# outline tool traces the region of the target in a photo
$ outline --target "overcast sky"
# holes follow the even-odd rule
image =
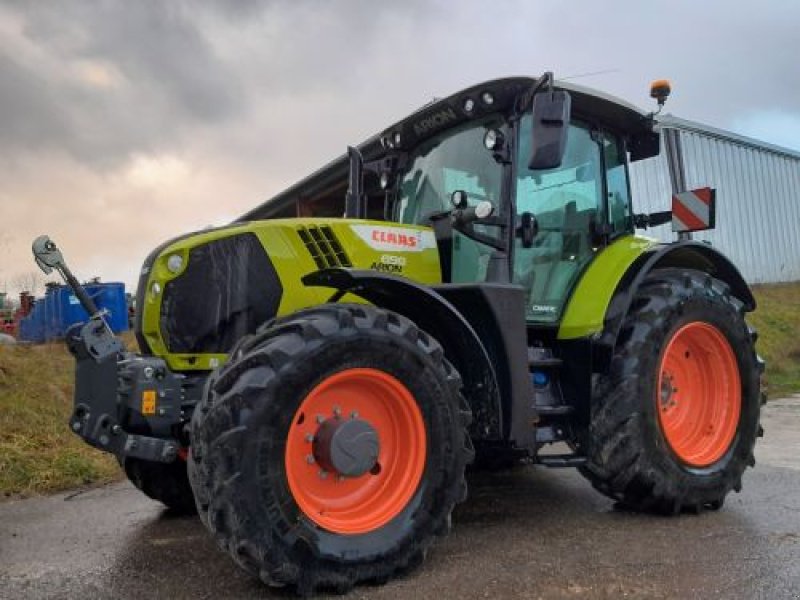
[[[29,247],[34,236],[47,232],[61,246],[78,278],[135,283],[139,266],[149,250],[169,237],[211,224],[226,223],[343,152],[346,144],[360,141],[430,100],[486,79],[554,70],[557,78],[601,72],[575,80],[648,108],[648,82],[666,76],[674,85],[667,112],[800,150],[799,1],[670,2],[573,0],[569,2],[521,1],[241,1],[0,2],[0,291],[34,268]]]

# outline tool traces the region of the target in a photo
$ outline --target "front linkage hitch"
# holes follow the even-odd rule
[[[40,236],[33,243],[33,253],[37,263],[46,275],[57,270],[90,317],[88,323],[71,326],[66,334],[68,349],[76,360],[74,408],[69,424],[72,430],[90,445],[115,455],[122,465],[127,457],[166,463],[176,461],[182,444],[174,437],[175,426],[181,423],[182,376],[171,372],[163,360],[155,357],[146,357],[127,351],[122,340],[114,334],[105,319],[106,312],[98,307],[67,267],[61,252],[48,236]]]

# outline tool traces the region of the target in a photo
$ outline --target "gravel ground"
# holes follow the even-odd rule
[[[731,495],[722,511],[668,518],[619,512],[574,472],[528,467],[501,474],[471,477],[469,501],[455,512],[453,533],[434,548],[425,564],[412,574],[380,587],[358,587],[350,598],[623,598],[800,598],[800,396],[770,402],[763,418],[766,434],[757,447],[757,466],[746,474],[743,493]],[[216,549],[197,519],[172,517],[125,482],[103,488],[0,504],[0,598],[256,598],[287,597],[285,592],[269,590],[244,574]]]

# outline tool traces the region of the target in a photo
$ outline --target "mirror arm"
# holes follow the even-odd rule
[[[535,94],[541,90],[548,91],[552,90],[554,79],[553,71],[546,71],[536,81],[527,92],[520,96],[515,108],[515,113],[517,117],[521,117],[528,109],[528,107],[531,103]]]
[[[640,229],[654,227],[671,222],[672,218],[672,211],[662,211],[648,214],[635,214],[633,218],[634,227]]]
[[[500,251],[506,251],[507,249],[506,244],[502,241],[492,237],[476,232],[472,226],[474,223],[470,223],[462,226],[457,226],[453,223],[453,229],[458,232],[471,239],[479,242]]]

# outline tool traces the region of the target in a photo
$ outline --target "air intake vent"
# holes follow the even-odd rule
[[[299,236],[305,245],[317,265],[319,269],[342,267],[352,267],[350,260],[339,242],[330,226],[312,226],[308,227],[299,227],[297,230]]]

